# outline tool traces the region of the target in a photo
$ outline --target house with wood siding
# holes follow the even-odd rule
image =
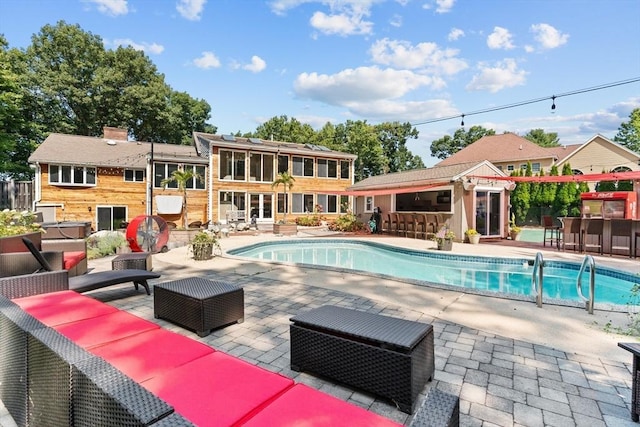
[[[319,206],[326,218],[336,217],[350,206],[350,198],[339,193],[353,183],[353,163],[356,156],[331,150],[321,146],[239,138],[228,135],[194,134],[194,144],[189,146],[127,140],[127,130],[105,127],[103,138],[53,133],[28,158],[35,170],[35,194],[34,209],[43,213],[45,221],[70,221],[91,222],[93,230],[114,230],[139,215],[158,215],[169,221],[182,224],[182,194],[175,183],[169,183],[164,189],[161,183],[176,170],[189,169],[202,178],[187,183],[188,221],[234,222],[254,220],[258,223],[272,224],[287,210],[291,218],[310,213]],[[281,189],[271,187],[277,173],[287,170],[294,176],[295,182],[288,198]]]

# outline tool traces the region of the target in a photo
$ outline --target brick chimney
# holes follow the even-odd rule
[[[103,127],[104,139],[109,139],[113,140],[126,141],[128,140],[128,129],[123,129],[112,127]]]

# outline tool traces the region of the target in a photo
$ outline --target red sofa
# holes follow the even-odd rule
[[[70,277],[81,275],[87,273],[87,247],[85,239],[62,239],[42,240],[39,233],[28,235],[38,250],[42,251],[43,256],[55,270],[67,270]],[[30,274],[39,269],[40,265],[22,242],[17,240],[11,245],[4,245],[0,251],[0,277],[16,276],[26,274]],[[17,238],[21,236],[14,236]]]
[[[172,407],[174,412],[169,417],[181,417],[197,426],[263,426],[286,425],[328,426],[399,426],[395,422],[301,384],[295,384],[292,379],[248,363],[179,334],[159,328],[156,324],[119,310],[109,305],[72,291],[62,291],[14,299],[14,303],[47,327],[67,338],[85,351],[100,357]],[[176,421],[164,415],[157,423],[169,425]]]

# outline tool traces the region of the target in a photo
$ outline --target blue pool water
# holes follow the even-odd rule
[[[399,248],[372,242],[330,239],[326,240],[293,240],[261,243],[229,251],[230,255],[246,257],[267,261],[283,262],[355,270],[450,287],[460,287],[482,294],[500,294],[518,299],[532,299],[534,293],[532,289],[533,258],[500,258],[445,254],[435,251],[422,251]],[[545,260],[543,286],[543,301],[573,305],[582,305],[575,288],[580,264],[562,261]],[[595,296],[596,306],[604,304],[622,306],[637,303],[632,293],[633,285],[640,286],[640,276],[596,265]],[[588,274],[583,274],[583,295],[588,296]]]

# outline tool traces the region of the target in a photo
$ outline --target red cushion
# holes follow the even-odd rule
[[[162,374],[141,384],[146,388],[173,406],[176,411],[199,427],[208,426],[231,426],[256,410],[261,409],[265,404],[293,385],[293,380],[248,363],[239,359],[221,352],[216,352]]]
[[[154,377],[169,369],[179,366],[213,352],[212,348],[197,341],[164,329],[156,329],[91,348],[89,351],[100,356],[137,382],[141,382]]]
[[[85,252],[79,251],[77,252],[64,252],[63,254],[64,270],[68,270],[74,267],[87,257],[86,256]]]
[[[124,311],[119,311],[101,316],[56,326],[55,329],[85,349],[131,336],[151,330],[159,329],[159,325],[143,319]]]
[[[73,291],[61,291],[57,292],[36,295],[12,300],[24,310],[43,323],[48,326],[55,326],[76,321],[100,316],[118,311],[115,307],[109,305]]]
[[[336,426],[363,427],[382,427],[393,426],[397,427],[401,425],[374,413],[331,396],[302,384],[297,384],[276,399],[250,419],[243,425],[249,427],[256,427],[263,426],[267,427],[276,426],[288,427],[295,426],[332,427]]]

